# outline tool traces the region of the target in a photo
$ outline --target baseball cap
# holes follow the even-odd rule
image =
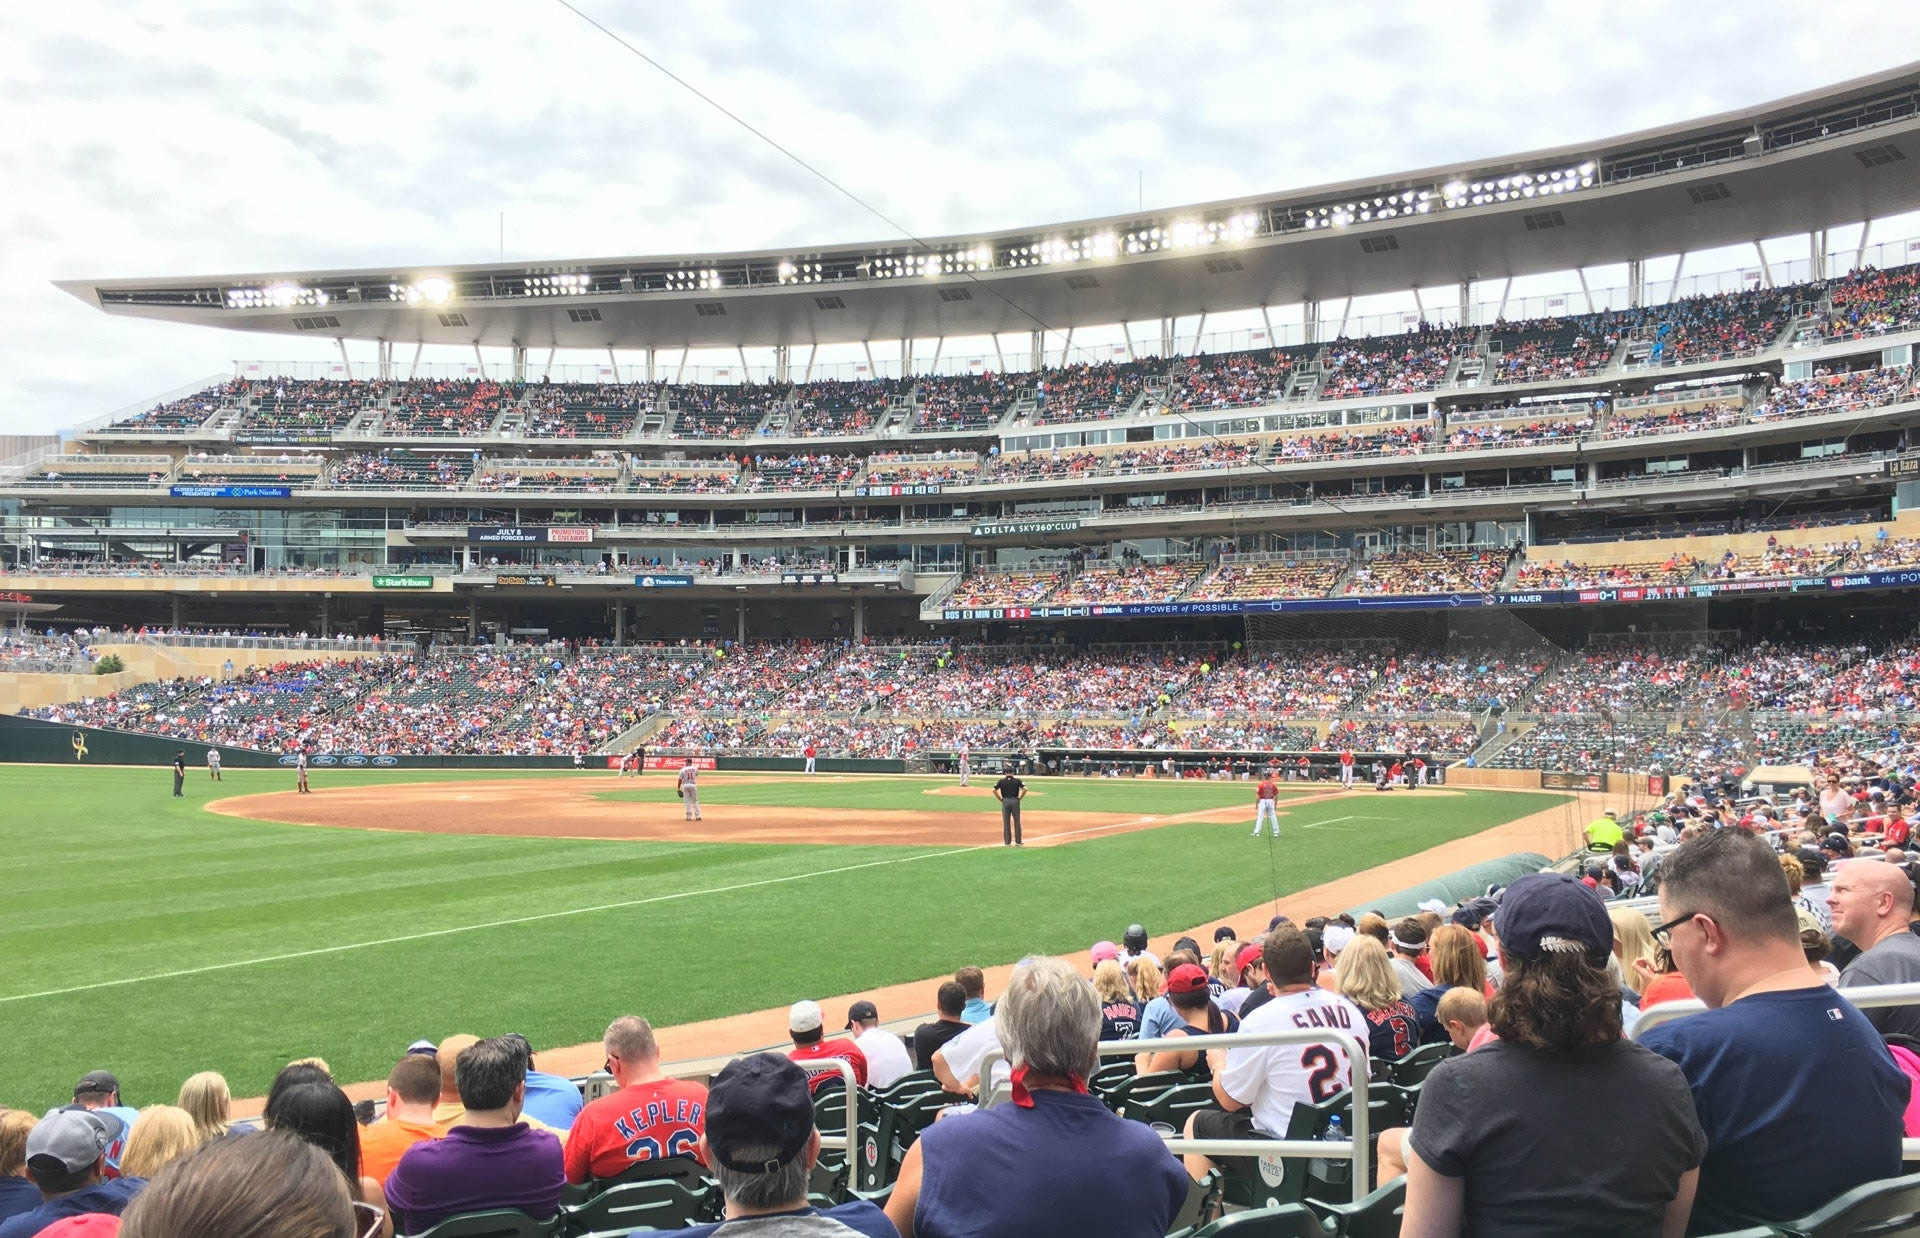
[[[1215,931],[1213,939],[1216,944],[1225,940],[1237,940],[1237,934],[1231,925],[1221,925]]]
[[[1447,904],[1439,898],[1431,898],[1421,901],[1416,905],[1419,910],[1442,916],[1447,915]]]
[[[850,1029],[856,1021],[877,1021],[879,1017],[876,1005],[871,1000],[863,1000],[853,1003],[849,1009],[846,1028]]]
[[[65,1217],[39,1231],[39,1235],[49,1238],[111,1238],[119,1233],[122,1219],[119,1215],[107,1213],[83,1213]]]
[[[1166,983],[1166,990],[1169,994],[1182,995],[1205,991],[1208,987],[1207,975],[1203,969],[1195,964],[1182,964],[1174,968]]]
[[[406,1049],[406,1055],[416,1055],[437,1056],[437,1046],[435,1042],[428,1040],[423,1039],[412,1042]]]
[[[806,1072],[784,1056],[760,1052],[731,1062],[714,1077],[709,1088],[705,1117],[705,1134],[713,1159],[727,1168],[741,1173],[773,1173],[804,1150],[815,1125]],[[739,1157],[736,1150],[750,1147],[774,1150],[771,1159],[747,1161]]]
[[[51,1109],[29,1132],[26,1144],[26,1161],[44,1172],[66,1175],[77,1173],[93,1165],[112,1142],[125,1132],[125,1124],[112,1114],[72,1107]]]
[[[1204,956],[1204,952],[1200,948],[1199,943],[1189,936],[1183,936],[1175,942],[1175,950],[1186,950],[1198,957]]]
[[[1853,848],[1845,834],[1834,832],[1825,836],[1822,845],[1823,850],[1831,851],[1842,856],[1852,856]]]
[[[1091,949],[1091,962],[1096,966],[1102,962],[1110,960],[1118,960],[1120,953],[1119,949],[1112,941],[1102,941],[1094,943]]]
[[[1337,955],[1352,942],[1356,934],[1354,929],[1338,922],[1327,924],[1321,934],[1323,948],[1327,953]]]
[[[793,1032],[807,1032],[821,1029],[824,1023],[822,1011],[818,1003],[811,1000],[803,1000],[792,1004],[789,1013],[789,1029]]]
[[[83,1075],[74,1087],[73,1094],[76,1099],[84,1095],[104,1095],[119,1092],[119,1084],[117,1078],[112,1072],[104,1070],[96,1070]]]
[[[1524,875],[1507,887],[1500,904],[1501,940],[1508,955],[1528,962],[1538,961],[1548,954],[1579,949],[1595,967],[1602,966],[1611,951],[1614,931],[1605,906],[1590,890],[1567,874],[1550,872]]]
[[[1247,968],[1262,960],[1262,949],[1258,944],[1249,943],[1242,946],[1235,956],[1234,967],[1236,975],[1244,973]]]

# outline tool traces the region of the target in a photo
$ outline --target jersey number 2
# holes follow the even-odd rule
[[[1324,1102],[1340,1091],[1339,1063],[1332,1049],[1322,1045],[1314,1045],[1306,1049],[1301,1055],[1301,1067],[1308,1072],[1308,1089],[1312,1102],[1316,1104]]]

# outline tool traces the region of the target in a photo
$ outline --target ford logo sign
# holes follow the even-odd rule
[[[363,755],[356,754],[346,756],[341,763],[348,766],[365,766],[368,762],[368,758]]]
[[[284,766],[294,766],[298,764],[298,757],[295,755],[283,755],[278,758],[278,764]]]
[[[312,763],[316,765],[331,766],[338,763],[338,758],[331,754],[323,754],[313,758]]]
[[[373,758],[372,762],[375,766],[390,767],[398,765],[398,758],[391,755],[381,755]]]

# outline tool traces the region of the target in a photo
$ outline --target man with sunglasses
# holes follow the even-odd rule
[[[1661,923],[1653,930],[1708,1011],[1679,1017],[1637,1034],[1635,1039],[1678,1064],[1688,1080],[1708,1143],[1688,1232],[1715,1233],[1798,1218],[1857,1185],[1899,1174],[1908,1082],[1868,1020],[1807,965],[1784,874],[1770,846],[1746,830],[1719,830],[1686,843],[1667,856],[1660,896]]]

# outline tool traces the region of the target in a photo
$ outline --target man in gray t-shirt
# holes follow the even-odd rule
[[[1832,879],[1829,900],[1835,933],[1855,943],[1863,951],[1841,972],[1840,987],[1844,989],[1868,985],[1920,982],[1920,939],[1908,927],[1915,904],[1915,889],[1903,870],[1877,859],[1854,859],[1839,866]],[[1898,1034],[1920,1037],[1920,1006],[1868,1008],[1862,1011],[1881,1035]]]

